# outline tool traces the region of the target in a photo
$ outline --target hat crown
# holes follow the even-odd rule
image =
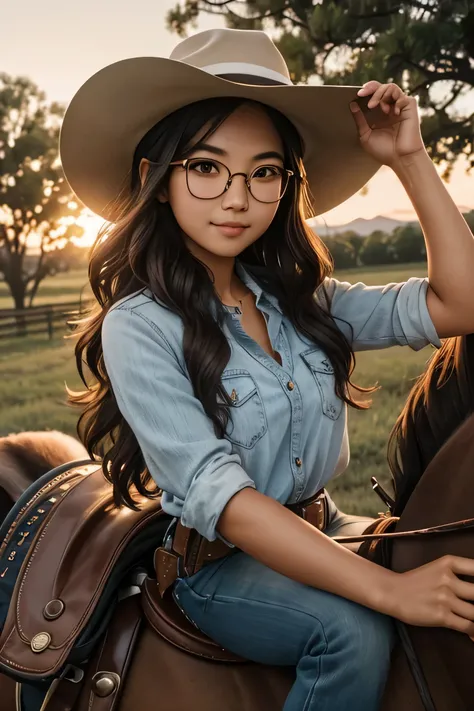
[[[169,58],[173,60],[178,60],[218,76],[229,74],[238,74],[270,79],[272,83],[292,84],[290,74],[286,63],[282,55],[271,39],[265,32],[258,30],[241,30],[227,28],[206,30],[195,34],[181,41],[172,51]]]

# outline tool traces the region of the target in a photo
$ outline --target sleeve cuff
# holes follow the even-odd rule
[[[427,292],[429,285],[428,278],[424,278],[420,286],[419,303],[419,307],[420,321],[426,340],[419,344],[415,342],[412,346],[412,350],[419,350],[429,343],[433,344],[436,348],[440,348],[442,344],[435,327],[428,309],[427,302]]]
[[[230,547],[236,547],[216,531],[216,525],[223,510],[230,499],[243,488],[250,487],[256,489],[255,482],[250,478],[239,464],[230,463],[215,470],[203,473],[192,482],[185,499],[181,514],[181,521],[184,526],[195,529],[209,541],[213,541],[218,537]]]

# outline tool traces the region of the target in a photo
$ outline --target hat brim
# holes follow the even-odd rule
[[[60,134],[60,157],[67,181],[78,198],[95,213],[113,222],[116,218],[111,207],[130,174],[134,152],[140,140],[159,120],[185,105],[208,98],[231,96],[254,100],[276,108],[292,121],[305,142],[304,163],[312,196],[315,215],[323,214],[348,199],[365,185],[382,165],[361,148],[356,127],[348,105],[357,98],[358,87],[326,85],[265,86],[235,83],[179,61],[156,57],[139,57],[119,61],[104,68],[88,79],[76,93],[66,111]]]

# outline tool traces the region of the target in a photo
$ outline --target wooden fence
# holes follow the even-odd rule
[[[80,302],[79,301],[58,303],[35,306],[23,310],[15,309],[0,310],[0,340],[27,336],[35,334],[45,334],[52,340],[55,331],[73,330],[73,324],[67,324],[67,320],[77,320],[90,306],[93,302],[89,300]]]

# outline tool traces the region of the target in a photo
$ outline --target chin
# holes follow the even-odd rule
[[[213,255],[223,257],[235,257],[237,256],[248,247],[248,244],[241,241],[237,238],[233,238],[226,241],[213,242],[208,245],[201,245],[201,247]]]

